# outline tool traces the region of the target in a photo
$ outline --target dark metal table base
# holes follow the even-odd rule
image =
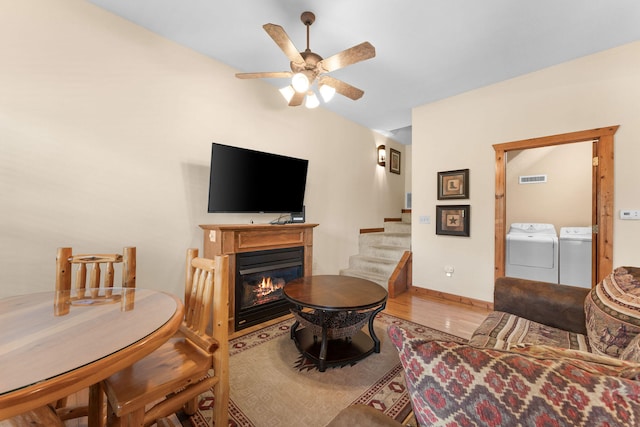
[[[327,339],[327,335],[326,326],[323,330],[322,336],[314,336],[312,332],[307,328],[297,329],[300,324],[297,320],[293,325],[290,334],[300,352],[306,357],[310,359],[317,365],[320,372],[324,372],[327,367],[336,366],[343,366],[349,363],[363,359],[373,353],[380,353],[380,341],[376,335],[373,326],[374,320],[377,314],[384,309],[386,302],[374,310],[369,319],[368,324],[369,336],[361,330],[357,332],[350,338]]]
[[[327,349],[325,358],[321,359],[321,342],[319,337],[314,337],[312,333],[307,329],[302,328],[294,333],[294,340],[298,349],[303,355],[311,360],[317,365],[320,372],[324,372],[327,367],[336,366],[342,366],[362,359],[374,352],[374,342],[368,335],[361,331],[350,339],[335,339],[327,341]]]

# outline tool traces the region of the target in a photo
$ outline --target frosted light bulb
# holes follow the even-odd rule
[[[282,95],[287,102],[288,103],[290,102],[293,97],[295,93],[295,92],[294,88],[290,85],[287,86],[280,89],[279,90]]]
[[[305,74],[301,73],[296,73],[292,78],[292,86],[295,90],[295,91],[299,93],[303,93],[307,91],[308,90],[310,85],[309,80]]]
[[[328,85],[324,84],[320,86],[319,90],[322,97],[325,103],[330,101],[336,93],[336,89]]]
[[[309,91],[306,97],[306,99],[305,106],[310,109],[316,108],[319,104],[319,101],[317,97],[314,92]]]

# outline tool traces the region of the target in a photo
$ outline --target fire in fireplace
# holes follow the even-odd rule
[[[282,288],[284,287],[285,281],[279,277],[274,278],[262,275],[261,280],[259,280],[257,284],[250,283],[253,281],[244,281],[242,285],[246,288],[242,290],[243,300],[241,305],[241,309],[261,305],[272,301],[276,301],[282,298]]]
[[[236,257],[235,321],[235,330],[240,330],[248,327],[286,314],[292,306],[283,296],[283,287],[288,282],[303,276],[304,268],[304,251],[302,247],[291,248],[243,253],[238,253]]]

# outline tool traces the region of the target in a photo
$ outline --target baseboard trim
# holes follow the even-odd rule
[[[412,292],[417,295],[421,295],[432,298],[437,299],[441,299],[446,301],[450,301],[458,303],[486,309],[493,311],[493,303],[485,301],[475,299],[433,290],[425,288],[418,287],[414,285],[410,288],[410,292]]]

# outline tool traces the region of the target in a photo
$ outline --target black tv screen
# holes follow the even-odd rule
[[[214,143],[212,147],[209,191],[208,212],[213,213],[221,212],[234,213],[246,212],[283,213],[301,212],[303,208],[308,164],[308,160],[301,159]]]

